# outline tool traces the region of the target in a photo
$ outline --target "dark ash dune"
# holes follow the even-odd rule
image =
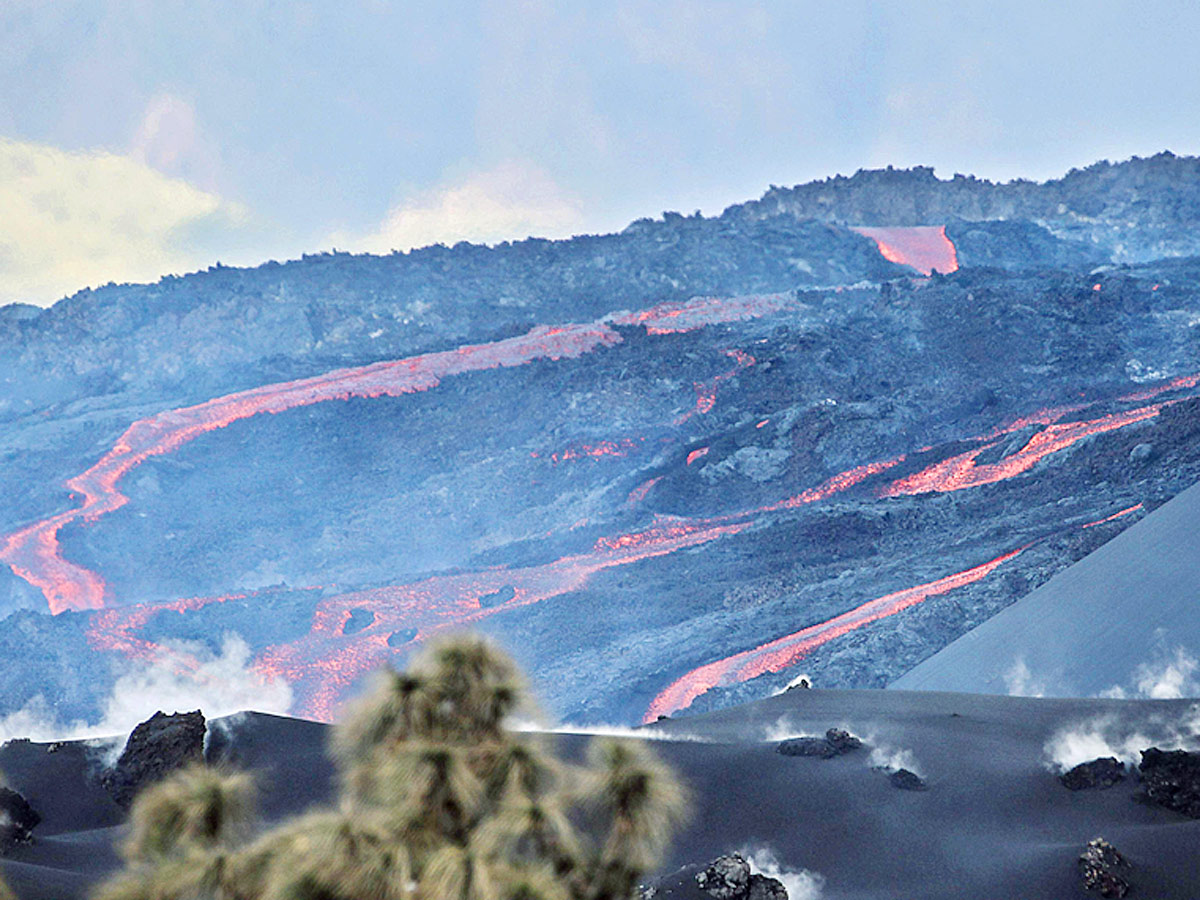
[[[697,796],[695,816],[675,842],[660,876],[673,897],[694,897],[694,869],[731,850],[771,851],[785,872],[809,871],[824,878],[823,900],[882,900],[886,898],[1062,900],[1082,894],[1076,862],[1088,841],[1101,835],[1130,860],[1135,896],[1188,900],[1200,895],[1200,873],[1194,865],[1200,821],[1136,799],[1139,787],[1132,778],[1104,790],[1074,792],[1062,786],[1045,747],[1064,732],[1098,720],[1150,736],[1194,716],[1193,702],[1039,699],[941,693],[794,690],[756,703],[662,722],[649,731],[656,750],[683,774]],[[13,741],[0,749],[0,768],[45,816],[33,842],[3,861],[3,871],[24,900],[72,900],[117,863],[111,849],[122,814],[100,785],[97,752],[75,743],[49,753],[47,745]],[[333,771],[323,752],[327,726],[288,718],[250,714],[224,721],[210,736],[209,755],[260,773],[266,818],[277,819],[332,797]],[[782,756],[775,747],[784,736],[821,735],[833,726],[863,738],[863,749],[829,759]],[[926,791],[897,790],[878,765],[901,760],[914,767],[926,783]],[[568,757],[582,751],[584,737],[563,735],[559,747]]]

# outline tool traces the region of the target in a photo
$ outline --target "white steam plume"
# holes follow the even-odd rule
[[[1190,707],[1184,715],[1163,716],[1159,719],[1141,723],[1136,729],[1122,724],[1116,715],[1106,715],[1062,729],[1053,735],[1045,745],[1044,750],[1047,767],[1060,772],[1097,758],[1114,757],[1132,766],[1139,764],[1141,751],[1151,747],[1163,749],[1194,749],[1200,745],[1200,703]]]
[[[785,869],[771,849],[764,846],[745,847],[738,852],[748,861],[752,873],[779,880],[785,887],[789,900],[820,900],[826,879],[820,874],[803,869],[793,870]]]
[[[1004,676],[1006,691],[1009,696],[1036,697],[1044,696],[1044,686],[1041,682],[1034,679],[1031,672],[1023,658],[1018,658]]]
[[[116,680],[98,722],[61,722],[42,696],[35,696],[23,708],[0,719],[0,741],[21,737],[44,741],[123,736],[159,710],[169,713],[201,709],[209,719],[248,709],[283,714],[291,707],[292,690],[284,680],[266,677],[251,667],[251,652],[244,639],[234,633],[225,635],[220,653],[214,654],[200,643],[168,642],[153,662],[136,662]]]

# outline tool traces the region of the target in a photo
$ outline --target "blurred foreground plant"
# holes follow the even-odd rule
[[[481,637],[461,636],[431,646],[404,674],[384,669],[332,732],[331,751],[339,773],[338,805],[287,821],[247,845],[244,834],[253,796],[248,777],[195,767],[145,791],[135,803],[124,854],[128,867],[95,893],[96,900],[629,900],[642,876],[656,864],[688,807],[685,792],[675,775],[639,741],[595,740],[585,770],[560,762],[541,736],[510,731],[505,723],[530,707],[523,680],[513,661]]]

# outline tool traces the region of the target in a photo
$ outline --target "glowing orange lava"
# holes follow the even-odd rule
[[[685,332],[712,325],[775,314],[788,309],[796,309],[801,305],[791,293],[751,295],[733,298],[697,297],[684,302],[668,302],[642,311],[618,313],[604,320],[619,325],[644,325],[650,335],[660,335]]]
[[[751,649],[697,668],[676,680],[652,701],[642,721],[653,722],[661,715],[669,715],[688,707],[695,699],[713,688],[743,682],[768,672],[777,672],[794,664],[816,648],[838,637],[918,604],[933,596],[940,595],[984,578],[1005,562],[1019,555],[1027,547],[1021,547],[984,564],[931,582],[883,596],[828,620]]]
[[[627,505],[633,506],[642,502],[653,487],[661,480],[663,476],[657,476],[646,481],[634,488],[629,494],[626,501]]]
[[[597,348],[619,343],[622,337],[607,323],[644,324],[655,333],[682,331],[774,313],[795,305],[791,294],[731,298],[700,298],[684,303],[670,303],[592,323],[536,327],[526,335],[485,344],[467,345],[451,350],[334,371],[314,377],[268,385],[220,397],[193,406],[170,410],[133,423],[97,463],[66,484],[81,501],[80,507],[42,519],[4,537],[0,558],[21,578],[42,591],[52,612],[103,608],[107,588],[101,576],[62,557],[58,536],[62,528],[76,521],[91,522],[122,507],[128,501],[116,486],[129,471],[153,456],[165,454],[206,433],[257,414],[275,413],[327,401],[398,396],[430,389],[447,376],[525,364],[540,359],[576,358]]]
[[[591,551],[540,565],[513,569],[499,568],[473,573],[434,577],[413,584],[351,593],[321,600],[309,634],[295,642],[270,648],[257,659],[254,667],[267,677],[284,677],[296,690],[295,713],[329,721],[345,692],[356,680],[389,657],[388,637],[398,632],[412,634],[401,646],[423,640],[445,629],[466,626],[507,609],[527,605],[580,589],[593,574],[605,569],[672,553],[750,528],[751,522],[718,524],[666,522],[641,532],[600,539]],[[366,608],[376,615],[370,626],[349,636],[341,633],[353,609]],[[513,598],[498,606],[484,606],[479,599],[509,587]]]
[[[591,458],[596,459],[607,456],[616,457],[624,457],[634,450],[643,439],[635,439],[626,438],[619,441],[602,441],[596,444],[577,444],[550,455],[553,463]]]
[[[948,274],[959,269],[956,248],[945,232],[945,226],[896,226],[892,227],[854,227],[850,229],[875,241],[881,255],[890,261],[909,266],[927,276],[935,269],[942,274]]]
[[[1085,437],[1118,429],[1157,416],[1164,404],[1155,405],[1102,416],[1095,419],[1047,425],[1043,430],[1035,433],[1021,449],[994,463],[980,464],[976,462],[979,455],[996,444],[996,440],[936,463],[921,471],[897,480],[879,492],[879,496],[890,497],[928,492],[947,492],[989,484],[1026,472],[1045,457],[1066,448]]]
[[[1123,509],[1108,516],[1095,521],[1090,522],[1081,526],[1084,529],[1095,527],[1123,517],[1143,508],[1143,503],[1139,503],[1130,507]]]
[[[735,360],[736,364],[735,368],[720,374],[705,382],[695,382],[693,386],[696,396],[696,400],[694,408],[675,420],[673,424],[678,425],[685,423],[695,415],[709,413],[715,406],[718,388],[722,382],[737,375],[739,371],[756,365],[756,360],[753,356],[738,349],[726,350],[725,355]]]
[[[694,462],[698,459],[708,454],[710,448],[706,446],[694,450],[689,453],[686,458],[686,465],[690,466]]]

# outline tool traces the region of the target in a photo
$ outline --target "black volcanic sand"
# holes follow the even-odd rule
[[[1200,485],[1195,485],[1069,568],[922,662],[893,682],[898,689],[1006,692],[1015,670],[1025,669],[1028,693],[1094,695],[1115,687],[1135,684],[1140,666],[1166,668],[1178,647],[1194,654],[1200,645],[1200,618],[1195,613],[1200,590]]]
[[[1075,860],[1087,840],[1102,835],[1131,860],[1135,896],[1187,900],[1200,896],[1200,867],[1195,866],[1200,822],[1135,800],[1138,788],[1135,778],[1107,790],[1073,792],[1063,787],[1045,761],[1045,745],[1056,733],[1095,721],[1153,736],[1191,713],[1194,701],[1061,700],[891,691],[794,690],[754,704],[658,723],[656,749],[685,776],[697,798],[692,823],[680,834],[661,870],[666,874],[740,848],[770,847],[785,870],[807,869],[825,877],[824,899],[907,898],[1060,900],[1084,895],[1075,875]],[[0,748],[0,767],[45,817],[33,845],[16,851],[2,866],[22,900],[72,900],[115,865],[111,843],[121,835],[120,813],[96,783],[98,752],[75,744],[50,754],[46,745],[16,742]],[[209,753],[260,773],[266,818],[275,819],[331,797],[333,770],[324,755],[325,725],[251,713],[218,723]],[[869,746],[829,760],[783,756],[774,748],[781,737],[824,733],[836,725],[864,738]],[[871,748],[908,751],[929,789],[919,792],[897,790],[874,764]],[[564,735],[559,748],[572,757],[582,752],[585,738]],[[680,875],[674,897],[694,896],[690,872]]]

